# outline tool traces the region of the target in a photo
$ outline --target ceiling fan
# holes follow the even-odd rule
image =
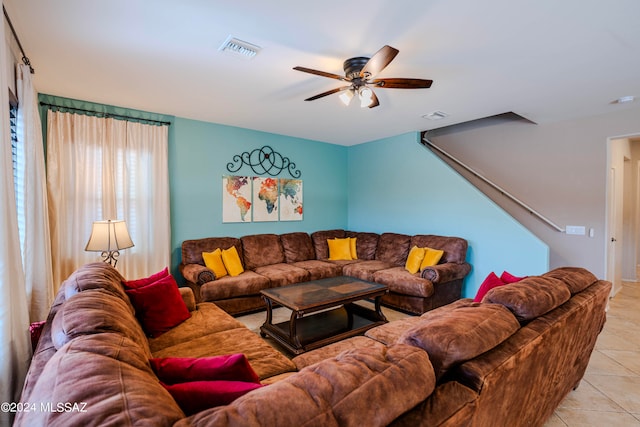
[[[370,58],[366,57],[356,57],[345,60],[343,65],[345,76],[335,74],[297,66],[293,68],[295,70],[335,79],[349,83],[349,85],[330,90],[305,99],[305,101],[312,101],[335,93],[342,92],[339,96],[342,102],[347,106],[356,93],[359,96],[361,107],[373,108],[379,105],[379,101],[372,88],[417,89],[430,87],[434,81],[430,80],[407,78],[384,78],[378,79],[372,78],[386,68],[400,51],[386,44]]]

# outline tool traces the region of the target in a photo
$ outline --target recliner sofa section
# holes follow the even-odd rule
[[[408,313],[419,314],[460,299],[463,281],[472,268],[466,261],[467,243],[463,238],[432,235],[408,235],[396,233],[383,233],[359,232],[336,229],[310,233],[296,232],[281,234],[257,234],[240,237],[213,237],[183,241],[182,247],[182,261],[179,268],[189,287],[194,291],[197,301],[214,302],[225,311],[235,315],[263,309],[265,304],[260,294],[260,290],[330,277],[346,275],[387,285],[390,291],[382,298],[383,304]],[[228,275],[218,278],[205,265],[202,252],[211,252],[218,248],[226,249],[235,246],[245,271],[237,276]],[[414,246],[443,250],[443,255],[438,264],[412,274],[404,268],[410,249]],[[328,239],[356,238],[357,259],[345,260],[330,259]]]

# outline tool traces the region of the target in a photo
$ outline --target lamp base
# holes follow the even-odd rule
[[[117,251],[103,251],[101,254],[101,258],[102,256],[104,262],[109,264],[115,268],[117,264],[117,262],[119,255],[119,251],[115,250]]]

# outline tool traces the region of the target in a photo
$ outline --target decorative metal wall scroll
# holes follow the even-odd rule
[[[276,152],[269,146],[265,146],[253,150],[250,152],[245,152],[233,156],[233,161],[227,164],[227,170],[232,173],[239,171],[244,164],[248,165],[256,175],[261,175],[278,176],[285,168],[293,178],[300,178],[301,174],[301,170],[296,170],[296,165],[287,157],[282,156],[280,153]]]

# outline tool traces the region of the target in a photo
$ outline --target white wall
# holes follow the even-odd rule
[[[434,144],[444,149],[562,227],[576,225],[594,229],[594,237],[569,235],[559,233],[495,191],[468,174],[462,173],[550,247],[550,268],[568,265],[585,267],[602,279],[605,273],[605,245],[606,187],[608,170],[607,155],[607,143],[610,138],[640,134],[640,109],[636,106],[612,106],[612,112],[604,115],[548,124],[534,124],[524,120],[514,121],[499,117],[432,131],[428,134]]]

